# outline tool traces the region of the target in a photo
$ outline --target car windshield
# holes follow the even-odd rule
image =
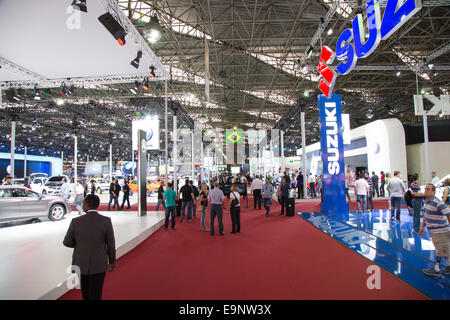
[[[56,176],[54,177],[50,177],[48,180],[48,182],[59,182],[65,177],[61,176]]]

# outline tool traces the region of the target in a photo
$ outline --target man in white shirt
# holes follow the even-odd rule
[[[254,209],[256,209],[257,204],[258,206],[259,211],[261,208],[262,199],[261,195],[261,191],[263,184],[263,183],[259,178],[259,176],[256,176],[255,179],[253,179],[251,186],[254,198]]]
[[[362,174],[360,174],[359,178],[355,183],[355,193],[357,197],[357,208],[358,212],[361,212],[361,199],[363,202],[363,209],[365,213],[367,208],[366,209],[367,196],[369,193],[369,185]]]
[[[82,208],[84,197],[84,188],[80,181],[77,181],[76,183],[74,204],[78,210],[79,215],[83,214],[82,213]]]
[[[70,185],[66,179],[64,177],[62,180],[61,193],[63,198],[68,199],[70,198]]]
[[[434,171],[432,171],[432,178],[431,183],[435,185],[440,179],[437,175],[438,174]]]
[[[394,210],[396,214],[396,218],[397,222],[400,222],[400,211],[401,201],[405,192],[405,189],[399,171],[394,171],[394,178],[390,179],[388,184],[387,189],[390,194],[391,206],[391,220],[394,220]]]
[[[309,178],[310,191],[311,197],[314,198],[316,197],[315,186],[315,177],[311,172]]]

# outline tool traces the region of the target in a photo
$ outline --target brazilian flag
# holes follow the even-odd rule
[[[234,143],[234,144],[243,142],[243,131],[226,131],[226,142],[229,143]]]

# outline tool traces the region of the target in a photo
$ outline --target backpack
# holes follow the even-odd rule
[[[412,204],[412,199],[413,199],[411,190],[407,189],[409,190],[405,192],[404,197],[405,202],[409,207],[413,207]]]

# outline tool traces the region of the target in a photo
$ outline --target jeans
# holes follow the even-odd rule
[[[373,196],[375,196],[375,192],[376,193],[376,197],[379,197],[379,191],[378,182],[377,182],[373,184],[374,192]]]
[[[223,222],[223,209],[222,204],[211,204],[210,209],[210,234],[214,236],[214,222],[216,215],[218,219],[219,229],[219,234],[223,234],[224,229]]]
[[[130,207],[129,195],[128,194],[124,194],[123,199],[122,205],[121,208],[123,208],[125,203],[126,201],[128,205],[127,208],[131,208]]]
[[[285,208],[286,206],[286,213],[287,211],[287,206],[288,196],[282,196],[281,199],[281,214],[284,214]]]
[[[384,189],[385,185],[385,181],[382,181],[380,187],[380,191],[379,189],[380,193],[380,197],[385,197],[385,191]]]
[[[119,209],[119,206],[118,197],[111,194],[110,195],[110,199],[108,205],[108,211],[110,211],[110,206],[112,201],[113,202],[114,200],[113,208],[115,208],[117,204],[117,208]]]
[[[193,201],[193,210],[192,208],[193,213],[193,217],[196,217],[196,201]]]
[[[298,189],[297,192],[298,197],[296,198],[300,199],[303,198],[303,185],[301,184],[302,185],[298,185],[297,188]]]
[[[360,211],[361,211],[361,205],[360,203],[362,199],[363,203],[363,209],[365,213],[366,209],[367,203],[366,205],[367,200],[367,196],[365,195],[357,195],[357,210]]]
[[[351,199],[349,193],[349,188],[346,188],[346,195],[349,201],[350,203],[351,201]]]
[[[391,218],[395,217],[394,216],[394,211],[396,214],[396,219],[399,220],[400,220],[400,215],[401,197],[391,197]]]
[[[83,195],[78,195],[75,197],[74,204],[78,210],[78,211],[81,215],[82,211],[83,199]]]
[[[163,199],[158,199],[156,207],[156,211],[159,211],[159,207],[162,205],[163,208],[166,209],[165,204]]]
[[[240,206],[236,206],[238,207],[231,208],[230,211],[231,218],[232,222],[232,232],[234,233],[235,231],[239,233],[240,231]]]
[[[315,184],[314,182],[310,182],[310,194],[312,198],[315,198],[316,197]]]
[[[254,191],[253,189],[254,203],[254,208],[255,210],[258,205],[258,209],[261,209],[261,201],[262,203],[261,194],[261,189],[255,189]]]
[[[193,201],[182,201],[181,211],[181,215],[180,218],[183,218],[185,215],[185,209],[187,205],[188,211],[187,216],[187,220],[190,221],[192,217],[192,209]]]
[[[169,228],[168,227],[169,221],[169,215],[170,217],[172,222],[171,223],[171,228],[174,229],[175,227],[175,207],[173,206],[169,207],[166,207],[165,210],[165,229]]]
[[[369,206],[370,203],[370,209],[371,207],[370,211],[371,210],[374,210],[373,197],[372,193],[371,195],[367,196],[367,201],[366,208],[364,209],[369,210]]]
[[[423,205],[423,199],[417,198],[413,198],[412,201],[412,205],[414,210],[413,221],[413,228],[415,232],[419,233],[420,229],[420,221],[421,213]]]
[[[270,206],[272,202],[272,198],[270,196],[269,198],[265,198],[263,199],[264,205],[265,210],[266,208],[266,216],[268,216],[270,211]]]
[[[207,205],[203,205],[203,208],[201,218],[201,226],[202,230],[206,230],[205,222],[205,218],[206,214]]]

